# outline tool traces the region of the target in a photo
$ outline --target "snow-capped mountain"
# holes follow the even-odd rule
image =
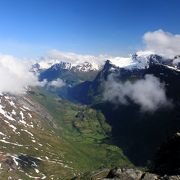
[[[34,64],[33,67],[34,71],[43,70],[49,69],[49,68],[53,66],[55,68],[59,68],[63,69],[72,70],[76,72],[76,71],[83,72],[96,71],[100,69],[100,66],[97,64],[93,62],[76,62],[74,63],[66,61],[55,59],[56,60],[53,59],[49,60],[42,60]]]
[[[40,81],[47,80],[48,82],[51,81],[55,81],[60,78],[61,79],[68,85],[71,85],[76,84],[83,81],[89,80],[93,80],[99,71],[99,69],[91,63],[87,62],[80,63],[76,65],[74,65],[68,62],[62,62],[61,60],[61,62],[54,64],[48,68],[46,69],[42,69],[40,65],[41,64],[37,64],[33,65],[33,70],[34,72],[38,72]]]
[[[140,51],[136,53],[127,58],[114,59],[110,59],[111,64],[115,65],[117,67],[126,69],[130,70],[137,69],[145,69],[149,68],[152,64],[160,64],[175,70],[178,70],[179,68],[179,60],[180,62],[179,56],[177,56],[172,59],[168,58],[155,54],[151,52],[146,52]]]
[[[85,63],[81,63],[77,65],[72,67],[73,71],[78,72],[84,72],[95,71],[99,70],[100,67],[96,66],[89,62],[83,62]]]
[[[132,78],[141,79],[146,75],[144,74],[152,74],[161,79],[162,78],[165,82],[169,80],[168,76],[172,76],[173,80],[176,76],[177,77],[176,73],[178,73],[178,77],[179,77],[179,71],[180,73],[179,64],[179,55],[174,58],[170,59],[156,54],[152,54],[151,52],[138,52],[128,57],[130,58],[116,59],[111,59],[106,61],[103,67],[99,72],[93,81],[89,82],[86,82],[76,85],[69,90],[69,93],[72,98],[79,99],[81,102],[86,103],[90,103],[95,99],[100,99],[94,97],[99,95],[101,96],[104,88],[104,84],[107,80],[109,75],[112,74],[118,78],[120,80],[126,81],[127,80]],[[89,97],[89,94],[91,94],[91,97]]]

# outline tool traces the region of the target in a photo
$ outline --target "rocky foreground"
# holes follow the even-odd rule
[[[148,172],[144,172],[140,170],[136,169],[117,168],[113,169],[109,172],[109,173],[106,178],[103,178],[103,180],[111,180],[109,179],[118,180],[180,180],[180,176],[178,175],[172,176],[164,175],[162,176]]]

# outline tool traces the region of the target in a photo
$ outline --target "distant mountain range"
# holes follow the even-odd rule
[[[157,63],[169,65],[174,67],[177,68],[180,62],[180,56],[178,55],[173,58],[169,58],[147,51],[140,51],[134,54],[128,56],[130,57],[113,57],[109,59],[116,67],[127,68],[137,68],[141,69],[149,66],[149,63],[153,61]],[[69,60],[55,59],[47,58],[42,58],[36,62],[33,66],[33,68],[40,70],[46,70],[50,68],[52,66],[58,64],[62,67],[60,68],[71,70],[69,69],[74,69],[74,71],[95,71],[99,70],[103,67],[105,60],[101,62],[97,62],[89,60],[90,61],[83,61],[77,60],[73,62]]]
[[[84,78],[83,77],[79,78],[85,81],[85,80],[89,80],[88,75],[86,74],[91,74],[92,78],[90,78],[90,80],[94,80],[93,79],[97,73],[103,69],[105,61],[100,64],[99,63],[83,62],[78,62],[78,61],[73,63],[66,61],[55,59],[44,59],[46,60],[41,60],[32,66],[32,70],[40,73],[40,80],[47,79],[48,81],[50,80],[54,80],[57,78],[64,78],[62,73],[65,73],[70,72],[72,76],[79,74],[83,74]],[[180,64],[180,60],[179,56],[177,56],[172,59],[163,57],[159,55],[153,54],[150,53],[152,52],[138,52],[126,58],[111,58],[113,59],[108,62],[112,65],[111,67],[111,71],[113,71],[113,69],[121,68],[129,70],[136,70],[145,69],[149,68],[152,64],[159,64],[163,65],[167,67],[178,71],[179,69]]]
[[[80,71],[84,72],[91,71],[95,71],[99,69],[100,68],[98,64],[88,62],[84,61],[86,62],[77,62],[73,63],[66,61],[55,59],[44,59],[46,60],[41,60],[33,65],[33,68],[36,70],[45,70],[50,68],[51,66],[58,65],[60,68],[70,70],[72,69],[74,71]]]
[[[103,70],[107,65],[108,61],[110,65],[111,63],[111,68],[108,69],[109,72],[117,71],[119,69],[124,69],[130,72],[131,71],[135,71],[147,69],[153,64],[160,64],[172,69],[179,71],[179,56],[177,56],[173,59],[165,58],[161,56],[155,54],[151,54],[151,52],[137,52],[136,54],[132,55],[127,58],[112,58],[111,60],[105,61],[101,63],[89,62],[81,62],[77,61],[72,63],[70,62],[57,59],[43,59],[36,63],[32,65],[32,71],[33,71],[39,74],[39,79],[40,81],[47,80],[48,82],[56,80],[60,78],[61,79],[66,83],[66,87],[71,87],[76,85],[80,85],[82,83],[88,84],[89,83],[85,81],[90,81],[94,80],[99,72]],[[67,88],[62,92],[66,94]]]

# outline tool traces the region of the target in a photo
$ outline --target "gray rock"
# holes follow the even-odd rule
[[[129,168],[131,169],[122,168],[124,169],[118,168],[114,168],[116,169],[111,170],[108,175],[107,178],[113,179],[117,179],[130,180],[138,180],[142,177],[143,173],[143,172],[137,169]]]
[[[144,173],[142,177],[139,179],[144,180],[158,180],[158,176],[156,174],[152,174],[147,172],[148,173]]]
[[[115,168],[111,170],[107,176],[107,177],[102,180],[180,180],[180,176],[176,175],[177,176],[170,176],[164,175],[166,176],[161,176],[148,172],[144,172],[140,170],[132,168]]]

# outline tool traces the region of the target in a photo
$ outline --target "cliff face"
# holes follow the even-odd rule
[[[170,137],[162,144],[158,150],[158,151],[155,157],[153,170],[157,173],[159,174],[178,175],[180,174],[180,134],[178,131],[177,133]]]

